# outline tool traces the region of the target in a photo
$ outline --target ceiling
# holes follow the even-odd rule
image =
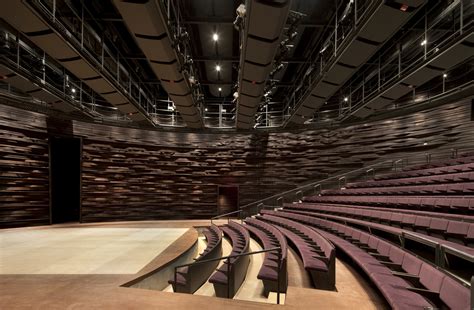
[[[383,73],[383,82],[391,80],[397,66],[394,52],[402,45],[401,69],[407,68],[424,48],[419,48],[419,38],[424,35],[425,15],[429,26],[430,49],[444,46],[431,44],[431,40],[459,39],[459,42],[472,42],[473,38],[456,36],[458,31],[452,27],[459,19],[472,17],[473,5],[460,5],[459,0],[448,3],[427,0],[395,1],[383,5],[375,1],[356,1],[360,7],[354,6],[354,1],[260,0],[245,1],[247,13],[240,28],[235,25],[241,1],[206,0],[144,1],[126,1],[132,5],[153,5],[156,11],[147,10],[150,24],[161,20],[170,45],[174,50],[171,56],[178,75],[175,79],[164,78],[162,68],[173,62],[151,59],[156,46],[147,50],[142,34],[136,32],[148,20],[130,16],[122,0],[57,0],[54,12],[63,27],[89,33],[89,37],[82,35],[81,44],[96,40],[107,46],[108,57],[117,63],[118,81],[129,79],[130,89],[114,101],[108,91],[98,92],[96,87],[65,65],[70,72],[66,78],[91,94],[91,101],[96,107],[93,113],[85,113],[92,118],[105,109],[113,109],[119,117],[113,116],[118,120],[136,121],[144,126],[235,129],[239,113],[239,105],[243,99],[241,92],[243,62],[241,49],[248,48],[249,29],[272,29],[272,8],[281,8],[286,2],[288,9],[283,13],[286,20],[277,32],[280,36],[275,49],[271,51],[271,63],[266,69],[263,83],[256,98],[258,103],[251,115],[251,128],[296,127],[326,120],[339,120],[352,117],[353,106],[372,114],[381,110],[414,102],[414,97],[409,94],[398,98],[392,98],[379,109],[364,108],[368,104],[361,101],[360,90],[370,78]],[[320,97],[323,90],[317,83],[316,79],[327,79],[337,67],[324,58],[334,50],[335,62],[348,58],[344,55],[362,55],[365,49],[356,49],[357,40],[371,43],[379,35],[380,43],[365,54],[361,64],[346,66],[352,70],[338,80],[337,87]],[[51,54],[32,33],[20,18],[15,21],[8,17],[8,7],[2,15],[2,23],[7,31],[22,30],[25,51],[29,47],[40,55],[42,50],[46,51],[45,61],[60,72],[64,59]],[[449,72],[467,72],[461,68],[472,68],[472,57],[460,57],[458,62],[442,67],[440,72],[418,79],[420,93],[441,92],[439,75]],[[250,20],[251,12],[256,13],[259,2],[269,6],[269,10],[258,19]],[[382,37],[380,23],[391,17],[394,30]],[[451,87],[472,80],[472,69],[456,83],[450,78]],[[41,20],[62,36],[55,28],[57,24],[49,24],[44,14]],[[101,58],[100,47],[90,53],[97,58]],[[182,83],[183,94],[176,93],[177,83]],[[27,72],[15,72],[24,78],[31,80]],[[25,9],[33,11],[42,9],[31,4]],[[6,69],[0,72],[11,72],[11,64],[3,63]],[[16,13],[21,9],[19,4],[10,8]],[[311,95],[317,97],[320,103],[310,102]],[[129,98],[132,94],[135,86],[138,98]],[[351,17],[361,25],[353,28]],[[88,65],[90,60],[78,51]],[[412,54],[413,45],[419,50]],[[99,72],[106,81],[109,77]],[[337,37],[336,45],[330,41]],[[189,95],[188,100],[179,101]],[[159,63],[159,69],[153,63]],[[34,59],[38,56],[27,56]]]

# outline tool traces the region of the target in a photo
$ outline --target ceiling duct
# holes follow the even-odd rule
[[[386,107],[415,89],[436,77],[440,77],[450,69],[462,63],[470,58],[474,55],[474,33],[466,31],[468,35],[463,37],[454,44],[450,45],[443,51],[439,51],[436,56],[419,66],[409,74],[388,86],[371,99],[370,98],[362,105],[353,110],[353,112],[345,117],[346,118],[352,115],[360,118],[364,118]]]
[[[314,79],[303,96],[299,100],[291,116],[285,124],[290,122],[302,124],[307,120],[311,118],[313,114],[351,78],[363,64],[367,62],[383,45],[390,38],[425,4],[426,0],[396,0],[392,1],[374,1],[379,3],[369,16],[359,18],[361,24],[357,26],[355,33],[347,38],[351,41],[346,44],[343,42],[334,59],[321,69],[322,73]],[[328,47],[325,43],[322,52]],[[329,37],[328,40],[334,40]]]
[[[243,20],[241,31],[241,51],[239,77],[239,82],[236,127],[239,129],[251,129],[255,121],[255,115],[262,98],[267,78],[273,67],[273,61],[280,44],[282,35],[290,9],[291,1],[289,0],[272,1],[268,0],[247,0],[245,6],[245,14]],[[242,11],[237,13],[242,16]],[[238,10],[242,10],[241,6]]]
[[[111,104],[116,107],[129,118],[135,121],[140,122],[147,121],[153,124],[152,120],[147,116],[147,112],[137,104],[131,103],[126,93],[104,76],[104,70],[100,70],[96,68],[87,60],[82,57],[68,40],[72,40],[72,34],[65,30],[66,35],[57,33],[45,22],[39,17],[38,12],[34,12],[28,7],[24,1],[18,0],[10,0],[2,3],[2,18],[16,29],[20,31],[47,54],[58,61],[62,66],[68,70]],[[66,40],[64,36],[70,36]]]
[[[202,117],[194,99],[192,90],[187,77],[180,69],[181,65],[168,30],[165,14],[163,14],[163,8],[157,0],[132,1],[114,0],[115,5],[122,16],[126,25],[135,38],[137,43],[147,58],[155,74],[160,80],[161,84],[170,97],[187,126],[193,128],[199,128],[203,127]]]

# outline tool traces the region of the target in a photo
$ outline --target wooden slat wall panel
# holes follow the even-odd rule
[[[201,218],[213,216],[217,211],[217,185],[239,184],[241,205],[287,190],[299,184],[347,170],[354,169],[371,162],[402,156],[458,147],[465,148],[474,148],[474,122],[470,122],[470,99],[425,111],[392,119],[334,129],[295,131],[291,132],[225,133],[220,134],[149,131],[73,121],[71,122],[48,120],[43,115],[31,113],[31,121],[19,110],[0,106],[11,117],[6,123],[0,118],[0,123],[7,131],[9,122],[14,124],[11,131],[24,130],[37,132],[48,128],[48,132],[65,132],[83,137],[82,219],[86,222],[96,221]],[[40,151],[47,143],[40,139],[34,145],[39,148],[38,154],[32,153],[28,160],[43,160]],[[17,145],[16,152],[22,152],[23,145]],[[43,202],[40,198],[32,203]],[[13,139],[26,139],[21,136]]]
[[[13,113],[8,113],[2,109],[0,116],[0,227],[8,227],[49,224],[49,161],[47,135],[45,123],[37,119],[38,115],[32,113],[17,111]],[[31,118],[31,122],[25,124],[24,120]]]

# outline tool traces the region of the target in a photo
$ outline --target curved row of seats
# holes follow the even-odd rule
[[[431,169],[440,167],[445,168],[450,166],[466,164],[466,163],[470,163],[474,162],[474,153],[470,152],[466,152],[468,153],[463,153],[458,155],[458,157],[442,160],[435,161],[427,163],[405,167],[404,166],[403,171],[409,171],[418,170]]]
[[[434,212],[431,216],[423,215],[416,215],[408,213],[365,209],[352,207],[320,205],[296,204],[287,204],[284,209],[309,211],[326,214],[340,215],[346,217],[386,224],[399,227],[424,234],[452,241],[464,245],[474,247],[474,216],[465,216],[464,218],[470,221],[449,220],[441,217],[437,217]]]
[[[304,197],[302,202],[319,203],[342,204],[369,206],[378,206],[382,207],[429,211],[452,213],[468,214],[474,211],[474,197],[408,197],[386,196],[382,197],[366,196],[312,196],[310,197]]]
[[[245,221],[246,225],[244,226],[259,243],[263,249],[280,248],[280,256],[279,258],[277,252],[266,252],[264,256],[264,260],[257,276],[258,279],[262,280],[264,287],[264,294],[267,298],[269,292],[286,292],[288,284],[287,257],[287,243],[285,237],[277,228],[262,221],[252,218],[247,218]]]
[[[210,262],[195,264],[185,267],[179,268],[174,278],[169,280],[168,283],[172,285],[174,292],[186,293],[193,294],[198,288],[204,284],[220,262],[215,260],[214,262]],[[212,225],[204,229],[203,233],[207,241],[207,245],[205,249],[196,260],[196,262],[204,261],[205,260],[218,258],[222,256],[222,232],[216,225]]]
[[[216,272],[209,278],[209,282],[213,284],[217,297],[233,298],[236,293],[245,279],[249,263],[250,263],[250,257],[246,255],[227,259]],[[229,256],[248,253],[250,248],[250,239],[249,232],[241,225],[231,221],[226,225],[220,227],[223,232],[229,239],[232,245],[232,250]]]
[[[276,226],[295,247],[301,258],[305,269],[310,274],[314,287],[320,289],[331,290],[335,290],[335,250],[334,246],[319,234],[304,225],[272,216],[271,210],[267,212],[262,209],[263,216],[257,216],[257,219],[267,222]]]
[[[405,185],[427,185],[445,183],[458,183],[465,182],[474,181],[474,164],[468,164],[473,168],[468,172],[459,172],[446,174],[442,173],[436,175],[428,176],[420,176],[408,178],[397,178],[382,180],[372,180],[357,182],[349,183],[345,186],[347,189],[360,188],[381,187],[385,187]]]
[[[329,190],[322,191],[322,194],[327,195],[419,195],[470,195],[474,194],[474,182],[466,182],[464,183],[452,183],[446,184],[426,185],[404,186],[380,187],[352,188]]]
[[[432,176],[444,174],[464,172],[474,171],[474,159],[470,158],[466,163],[457,164],[448,166],[443,166],[436,168],[415,169],[411,170],[407,170],[385,174],[375,176],[374,180],[386,180],[406,178],[410,178],[426,176]]]
[[[470,309],[470,290],[445,273],[395,245],[385,241],[366,232],[338,223],[328,220],[301,214],[290,213],[282,211],[265,211],[263,218],[271,216],[275,223],[283,219],[287,222],[299,223],[325,230],[331,233],[317,230],[320,234],[332,242],[339,249],[346,253],[360,268],[380,291],[393,309],[426,309],[434,307],[456,309]]]

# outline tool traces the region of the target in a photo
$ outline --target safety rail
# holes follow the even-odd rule
[[[349,2],[345,10],[341,12],[342,6],[337,6],[335,14],[325,30],[324,36],[324,40],[321,40],[322,44],[322,49],[314,49],[308,58],[309,60],[299,72],[298,76],[294,81],[301,81],[293,87],[288,93],[292,95],[288,97],[284,110],[286,118],[283,125],[285,126],[294,112],[303,100],[310,95],[316,82],[322,79],[327,69],[333,64],[344,49],[351,41],[356,36],[357,32],[375,9],[379,2],[374,0],[364,1],[356,0]],[[347,14],[346,9],[353,12]],[[349,8],[353,5],[354,9]]]
[[[242,212],[242,210],[236,210],[238,211],[234,211],[218,215],[211,218],[211,224],[213,224],[213,221],[224,217],[227,217],[227,222],[229,223],[231,218],[227,216],[238,213],[240,215]],[[243,221],[243,220],[240,216],[241,222]]]
[[[470,263],[474,263],[474,256],[470,255],[469,253],[463,252],[450,246],[441,244],[431,239],[425,237],[419,234],[403,231],[400,239],[402,248],[406,248],[406,241],[409,240],[416,242],[416,243],[424,245],[434,249],[435,253],[435,265],[442,268],[446,268],[446,255],[447,253],[465,261]],[[468,281],[460,277],[455,274],[453,274],[456,278],[463,282],[465,285],[469,285]]]
[[[275,247],[256,251],[226,256],[218,258],[203,260],[198,260],[194,262],[177,266],[174,267],[174,283],[177,283],[177,272],[179,268],[188,267],[188,266],[202,264],[216,261],[227,260],[227,275],[230,275],[230,267],[231,269],[230,259],[240,257],[247,256],[269,252],[276,252],[277,256],[278,266],[281,266],[282,260],[282,256],[281,247]],[[280,284],[280,272],[277,272],[277,304],[280,304],[280,295],[281,291]],[[227,298],[231,297],[230,296],[230,280],[228,277],[227,282]]]
[[[439,160],[443,160],[456,158],[460,152],[464,152],[474,153],[474,149],[465,149],[449,148],[432,153],[426,152],[422,152],[416,153],[409,157],[387,159],[381,162],[366,166],[350,171],[345,172],[323,179],[302,185],[284,192],[267,197],[240,207],[242,218],[259,213],[261,209],[268,207],[274,208],[282,206],[284,202],[291,202],[300,200],[302,197],[312,195],[320,195],[323,189],[335,188],[341,185],[341,179],[347,183],[358,180],[367,176],[369,170],[374,177],[378,173],[398,171],[409,165],[427,164]]]

